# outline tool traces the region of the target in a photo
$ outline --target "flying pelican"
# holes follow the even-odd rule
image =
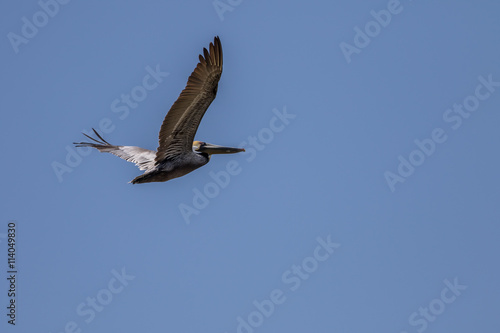
[[[95,142],[85,142],[73,143],[78,147],[92,147],[97,149],[101,152],[107,152],[115,155],[127,161],[135,163],[144,173],[131,181],[132,184],[154,182],[162,182],[183,176],[208,163],[212,154],[231,154],[246,151],[242,148],[224,147],[198,141],[193,142],[196,132],[204,114],[216,96],[218,83],[222,73],[223,60],[222,49],[219,37],[215,36],[214,43],[210,43],[209,50],[203,48],[203,56],[199,54],[199,62],[189,78],[186,86],[165,117],[159,132],[159,146],[157,151],[150,150],[134,146],[120,146],[112,145],[102,138],[97,131],[93,129],[97,139],[83,133],[88,138]]]

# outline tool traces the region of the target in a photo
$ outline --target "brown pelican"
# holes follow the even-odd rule
[[[159,148],[155,151],[133,146],[118,146],[110,144],[99,135],[97,131],[93,129],[97,139],[82,133],[94,142],[85,142],[73,143],[78,147],[92,147],[97,149],[101,152],[107,152],[115,155],[127,161],[135,163],[145,173],[130,181],[134,183],[162,182],[185,175],[208,163],[212,154],[229,154],[243,152],[243,148],[223,147],[199,141],[192,142],[204,114],[216,96],[218,83],[222,73],[223,60],[222,49],[219,37],[215,37],[214,42],[210,43],[209,50],[203,48],[203,55],[199,55],[199,62],[189,78],[186,86],[165,117],[159,132]]]

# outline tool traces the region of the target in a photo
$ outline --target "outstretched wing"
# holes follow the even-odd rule
[[[163,121],[159,134],[159,145],[155,160],[157,164],[165,159],[185,152],[192,151],[192,146],[195,134],[203,116],[209,106],[216,96],[218,83],[222,73],[223,60],[222,49],[219,37],[215,37],[213,43],[210,43],[209,52],[205,47],[202,55],[199,56],[199,63],[188,79],[187,85],[169,111]]]
[[[101,152],[107,152],[117,156],[127,161],[135,163],[139,168],[141,170],[148,170],[154,168],[156,152],[154,151],[134,146],[118,146],[112,145],[102,138],[94,128],[93,130],[95,134],[99,140],[95,139],[84,133],[83,133],[86,137],[97,143],[87,142],[83,142],[73,143],[78,147],[90,147],[98,149]]]

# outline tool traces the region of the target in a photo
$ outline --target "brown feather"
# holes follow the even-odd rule
[[[198,64],[190,76],[186,86],[165,117],[160,130],[159,137],[159,145],[155,160],[157,164],[167,158],[172,158],[184,152],[192,150],[192,143],[197,130],[204,114],[216,96],[218,82],[222,73],[223,64],[222,49],[219,37],[215,37],[214,42],[209,45],[210,53],[205,47],[203,51],[204,56],[200,55]]]

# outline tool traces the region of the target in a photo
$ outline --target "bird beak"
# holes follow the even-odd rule
[[[198,152],[203,152],[209,155],[216,154],[232,154],[236,153],[243,152],[246,150],[242,148],[227,147],[215,145],[207,143],[198,148]]]

